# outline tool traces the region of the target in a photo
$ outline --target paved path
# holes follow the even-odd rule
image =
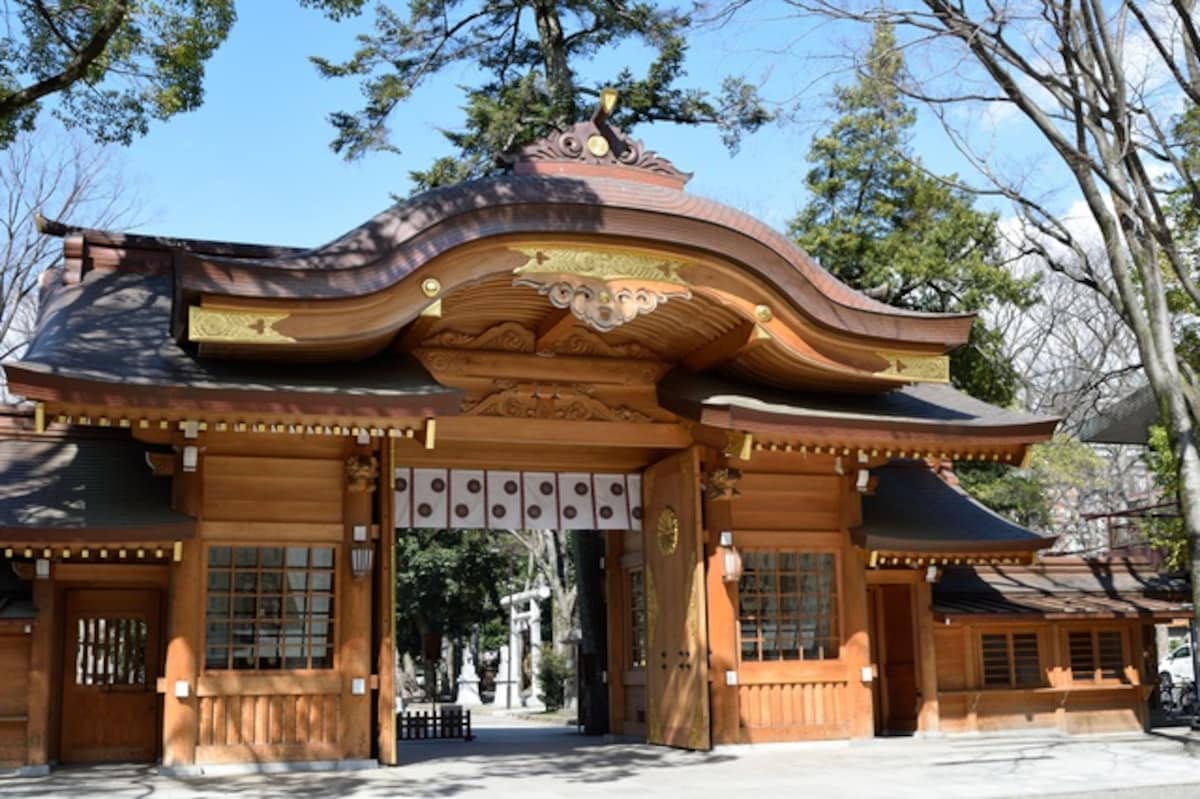
[[[484,716],[477,725],[478,738],[472,742],[415,742],[403,744],[403,766],[354,772],[178,778],[161,777],[148,767],[114,766],[58,770],[44,778],[0,778],[0,797],[102,797],[116,799],[236,797],[464,797],[468,799],[570,797],[699,799],[703,797],[781,799],[785,797],[935,799],[1033,796],[1165,799],[1200,798],[1200,737],[1177,728],[1152,734],[1069,738],[1043,734],[955,737],[939,739],[883,739],[858,743],[786,744],[722,748],[704,755],[630,743],[609,743],[576,735],[568,728]]]

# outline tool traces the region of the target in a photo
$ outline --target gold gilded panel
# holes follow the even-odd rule
[[[916,381],[933,382],[949,382],[950,376],[949,357],[944,355],[922,355],[888,352],[879,352],[875,354],[887,362],[887,366],[876,374],[883,376],[894,376]]]
[[[188,340],[200,343],[267,343],[271,344],[295,342],[294,338],[281,334],[275,329],[275,325],[291,316],[286,312],[271,312],[255,310],[213,309],[200,306],[190,306]]]
[[[542,247],[519,247],[515,249],[529,259],[526,264],[515,269],[514,273],[522,276],[541,275],[571,275],[605,282],[623,280],[670,283],[682,286],[688,285],[678,273],[688,262],[657,255],[651,255],[635,251],[546,246]]]

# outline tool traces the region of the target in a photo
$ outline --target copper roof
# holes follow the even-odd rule
[[[171,480],[154,477],[146,461],[147,447],[124,432],[73,431],[67,435],[41,434],[32,437],[7,425],[0,432],[0,541],[30,544],[70,541],[161,541],[191,538],[196,520],[171,508]]]
[[[1015,524],[978,502],[963,490],[946,482],[920,460],[893,463],[871,471],[877,482],[874,492],[862,498],[862,522],[850,531],[854,542],[868,551],[916,553],[1028,553],[1050,547],[1056,540]]]
[[[877,394],[825,394],[798,392],[750,385],[678,369],[664,377],[658,386],[659,404],[687,418],[717,427],[785,435],[790,432],[801,433],[820,423],[904,433],[926,432],[962,436],[965,441],[991,436],[1011,438],[1011,444],[1047,439],[1059,421],[1055,418],[1011,411],[981,402],[945,384],[917,384]]]
[[[1157,573],[1147,564],[1125,559],[1093,560],[1047,556],[1033,566],[1003,566],[947,567],[933,590],[932,610],[938,617],[969,616],[1069,619],[1073,618],[1130,617],[1172,618],[1192,613],[1186,599],[1186,588]]]
[[[245,409],[298,413],[325,413],[422,417],[457,413],[462,392],[439,385],[415,360],[392,352],[364,362],[324,365],[229,362],[195,358],[170,336],[171,282],[169,274],[143,274],[93,270],[78,285],[57,287],[44,304],[37,334],[21,361],[5,365],[12,391],[34,398],[81,402],[117,399],[125,406],[171,406],[222,410],[233,404]]]

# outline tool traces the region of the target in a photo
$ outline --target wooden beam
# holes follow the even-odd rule
[[[431,315],[420,315],[412,321],[397,340],[396,349],[406,352],[420,346],[431,334],[434,328],[440,321],[439,317]]]
[[[571,446],[626,447],[665,449],[681,449],[691,445],[691,438],[684,426],[673,423],[639,423],[508,418],[504,417],[443,417],[437,429],[438,442],[466,441],[482,444],[558,444]]]
[[[536,329],[535,352],[552,352],[559,341],[565,338],[576,326],[576,319],[569,309],[554,309],[543,318]]]
[[[550,381],[562,383],[583,383],[599,385],[643,385],[656,383],[670,368],[669,364],[650,360],[557,355],[553,357],[546,357],[533,353],[518,353],[422,347],[412,352],[443,385],[455,385],[465,378],[506,379],[520,381]]]
[[[338,650],[335,660],[342,679],[340,705],[337,717],[339,724],[338,738],[343,759],[360,759],[370,757],[374,738],[372,726],[372,698],[366,684],[372,673],[371,643],[373,634],[373,592],[374,576],[355,579],[351,570],[350,546],[346,546],[338,568],[337,596],[340,630],[335,629],[338,640]],[[373,491],[358,490],[350,483],[344,488],[343,521],[347,530],[357,525],[371,525],[373,516]],[[366,457],[375,453],[367,446],[349,446],[345,454]]]
[[[683,366],[694,372],[701,372],[734,358],[744,350],[757,344],[761,344],[771,340],[771,334],[760,325],[748,320],[743,320],[726,332],[709,341],[687,355],[683,360]]]
[[[379,452],[381,465],[377,496],[379,517],[381,524],[376,566],[375,601],[376,674],[379,680],[376,702],[377,736],[376,745],[378,760],[385,765],[396,765],[398,761],[395,701],[396,697],[395,674],[396,647],[395,642],[395,569],[394,493],[391,489],[395,464],[395,441],[384,441]]]

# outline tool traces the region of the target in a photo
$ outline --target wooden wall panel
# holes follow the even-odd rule
[[[739,686],[738,693],[739,722],[742,742],[747,743],[847,737],[850,733],[846,712],[847,698],[847,681],[820,681],[815,682],[764,683]]]
[[[344,459],[313,459],[211,455],[204,458],[203,479],[203,517],[208,521],[338,523],[343,521]]]
[[[28,726],[28,699],[31,645],[31,635],[25,633],[22,625],[15,625],[10,629],[0,629],[0,675],[4,676],[0,683],[0,767],[13,767],[26,764],[28,760],[27,730]]]
[[[1144,729],[1146,701],[1151,687],[1136,684],[1137,670],[1134,664],[1126,663],[1133,684],[1097,685],[1081,681],[1072,682],[1065,662],[1066,652],[1060,641],[1068,629],[1126,629],[1130,640],[1137,640],[1140,622],[1097,621],[1091,624],[1081,621],[1062,622],[1030,620],[1017,623],[991,622],[937,626],[934,631],[937,649],[939,714],[942,732],[979,732],[1043,728],[1057,729],[1068,734],[1138,731]],[[1021,689],[981,688],[977,651],[979,636],[984,632],[1027,631],[1032,629],[1038,632],[1041,665],[1048,679],[1042,687]],[[1134,659],[1134,654],[1126,647],[1126,660]]]
[[[938,690],[943,691],[961,690],[967,687],[968,662],[966,650],[966,640],[960,629],[942,626],[934,628],[934,637],[936,652],[937,678]]]
[[[730,502],[733,530],[787,530],[792,531],[815,530],[837,530],[840,525],[839,499],[842,491],[841,478],[830,475],[778,474],[745,473],[737,485],[739,495]]]

